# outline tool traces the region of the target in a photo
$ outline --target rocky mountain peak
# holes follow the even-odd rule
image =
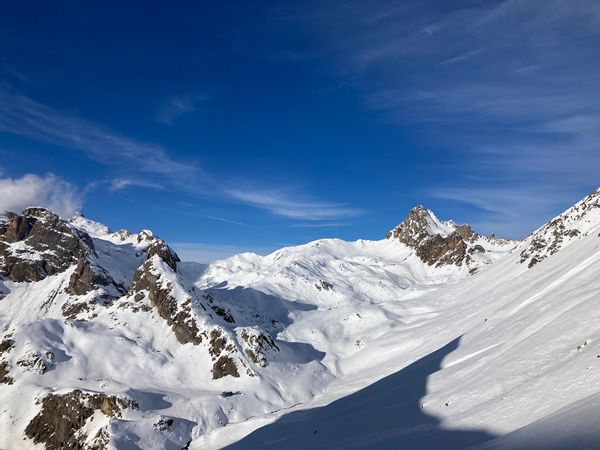
[[[430,210],[419,204],[410,211],[406,219],[387,233],[386,239],[395,239],[415,250],[418,257],[427,264],[438,267],[451,264],[459,266],[465,265],[469,266],[471,271],[476,271],[477,265],[473,255],[486,253],[486,249],[498,245],[505,245],[510,242],[494,238],[487,238],[479,235],[467,224],[459,225],[452,221],[442,221]]]
[[[418,245],[425,238],[437,235],[444,237],[448,236],[454,232],[458,232],[460,236],[467,240],[474,240],[478,235],[467,225],[458,225],[452,221],[440,221],[432,211],[427,209],[423,205],[418,205],[410,211],[406,219],[394,228],[388,232],[387,238],[393,237],[410,246]]]
[[[7,221],[0,225],[0,272],[5,276],[16,282],[27,281],[39,281],[48,276],[62,272],[74,264],[87,253],[95,251],[92,240],[84,233],[71,228],[68,223],[47,209],[34,207],[25,209],[21,214],[7,213]]]
[[[157,240],[151,244],[146,251],[147,257],[149,259],[156,255],[168,265],[172,270],[177,271],[177,263],[180,262],[180,258],[178,256],[163,240]]]

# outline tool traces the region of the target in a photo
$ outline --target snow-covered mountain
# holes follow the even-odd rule
[[[481,236],[468,226],[441,220],[420,205],[380,241],[324,239],[266,255],[242,254],[208,265],[182,262],[166,243],[147,230],[134,234],[123,230],[116,232],[80,216],[65,220],[43,208],[28,208],[20,214],[7,214],[0,223],[0,448],[96,449],[269,448],[526,448],[545,439],[543,448],[562,448],[594,442],[600,432],[592,417],[600,390],[600,307],[596,306],[600,289],[600,189],[520,242]],[[578,421],[589,425],[572,427]]]

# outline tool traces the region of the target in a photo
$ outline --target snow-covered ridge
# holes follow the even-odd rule
[[[0,448],[9,448],[16,435],[25,447],[40,444],[49,449],[69,447],[86,448],[120,448],[135,434],[142,448],[183,448],[195,437],[232,421],[242,421],[254,414],[309,400],[330,378],[319,361],[321,354],[308,345],[280,342],[277,337],[287,314],[249,310],[213,297],[192,284],[203,266],[190,264],[179,267],[179,258],[163,241],[149,231],[133,234],[123,230],[113,233],[105,226],[78,216],[67,222],[46,209],[28,208],[21,214],[11,214],[0,229],[0,396],[6,408],[0,414]],[[285,384],[280,374],[293,372],[307,386],[285,397],[268,395]],[[226,400],[221,393],[244,391],[252,395]],[[236,410],[225,413],[223,402],[237,404]],[[57,427],[68,430],[64,433],[43,432]],[[114,402],[115,409],[105,407],[106,402]],[[59,395],[46,395],[57,390]]]
[[[577,240],[589,235],[600,232],[600,187],[583,199],[532,233],[525,241],[521,249],[521,263],[526,263],[530,268]]]
[[[93,238],[104,240],[112,243],[118,245],[130,244],[139,249],[144,249],[152,242],[156,240],[156,237],[151,230],[142,230],[138,233],[132,233],[125,229],[122,229],[115,232],[111,231],[107,226],[98,222],[90,220],[82,215],[75,215],[68,221],[71,225],[87,233]]]
[[[600,261],[598,190],[521,243],[477,235],[469,226],[441,220],[421,206],[380,241],[323,239],[260,256],[248,252],[206,266],[180,261],[168,244],[150,232],[110,231],[106,226],[79,216],[67,221],[42,208],[30,208],[0,223],[0,448],[11,448],[16,441],[24,448],[128,449],[132,448],[201,449],[221,448],[238,441],[237,448],[329,448],[333,447],[394,448],[400,438],[407,448],[458,448],[487,442],[547,417],[563,417],[553,413],[576,402],[599,393],[600,371],[596,365],[600,351],[600,312],[596,299]],[[520,263],[523,252],[540,236],[545,242],[544,262],[531,271]]]

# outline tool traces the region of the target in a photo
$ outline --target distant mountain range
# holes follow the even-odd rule
[[[261,256],[249,252],[207,265],[181,261],[169,245],[147,229],[138,233],[111,230],[82,216],[65,219],[44,208],[34,207],[2,216],[0,230],[0,448],[100,449],[333,448],[422,449],[501,448],[600,448],[600,424],[594,419],[600,400],[600,194],[597,190],[520,242],[477,234],[471,227],[440,219],[420,205],[380,241],[324,239]]]

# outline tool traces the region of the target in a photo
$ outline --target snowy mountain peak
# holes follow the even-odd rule
[[[530,268],[574,242],[590,234],[597,233],[600,229],[600,187],[564,212],[547,223],[531,234],[525,241],[521,250],[521,263],[526,263]]]
[[[402,243],[414,249],[421,260],[429,265],[440,267],[446,265],[454,265],[461,266],[465,264],[469,266],[474,260],[471,255],[475,253],[485,253],[486,249],[480,242],[483,238],[473,231],[469,225],[458,225],[453,221],[442,221],[431,211],[419,205],[410,211],[406,219],[387,233],[386,239],[397,239]],[[485,240],[489,245],[492,241]]]
[[[105,225],[87,218],[83,214],[78,214],[73,216],[69,219],[69,223],[78,228],[83,230],[92,236],[97,237],[107,235],[112,233],[109,228],[109,227]]]
[[[75,215],[69,219],[69,224],[87,234],[92,238],[111,242],[118,245],[127,244],[133,245],[138,250],[143,251],[150,245],[159,239],[152,231],[146,229],[142,230],[138,233],[132,233],[128,230],[123,228],[117,231],[110,230],[109,227],[103,224],[89,219],[82,215]]]
[[[471,240],[477,236],[468,225],[458,225],[453,221],[441,221],[432,211],[427,209],[420,204],[410,211],[407,218],[393,229],[389,231],[386,237],[398,239],[405,244],[413,247],[419,244],[423,239],[438,235],[445,239],[454,232],[458,232],[464,239]]]

